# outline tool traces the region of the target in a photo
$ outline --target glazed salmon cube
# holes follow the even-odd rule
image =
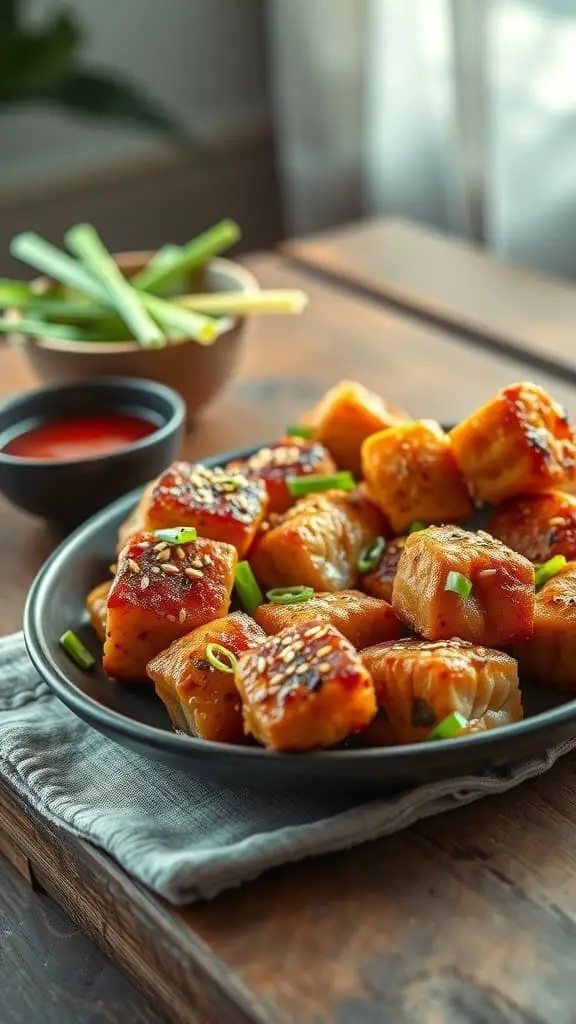
[[[260,605],[253,615],[267,635],[274,635],[289,627],[304,622],[333,625],[359,650],[383,641],[397,638],[400,634],[400,624],[390,604],[353,590],[345,590],[334,593],[319,593],[307,601],[287,605],[270,603]]]
[[[361,469],[361,447],[364,440],[370,435],[410,418],[404,411],[386,403],[378,396],[357,382],[343,381],[327,392],[316,406],[303,418],[304,422],[313,428],[315,438],[327,448],[339,468],[349,470],[359,476]]]
[[[523,713],[516,661],[502,652],[471,644],[459,639],[432,642],[413,639],[404,639],[370,648],[362,652],[362,659],[374,682],[378,704],[378,716],[363,735],[363,741],[375,745],[405,744],[424,740],[435,727],[453,712],[459,712],[469,724],[461,733],[482,731],[520,721]]]
[[[483,531],[472,533],[455,526],[430,527],[411,535],[406,540],[393,587],[392,604],[399,618],[413,630],[430,640],[443,640],[455,637],[486,646],[501,646],[532,635],[534,609],[534,568],[529,561]],[[459,573],[473,586],[467,596],[446,588],[451,582],[450,573]]]
[[[373,571],[362,576],[361,583],[364,590],[370,595],[390,602],[392,598],[392,591],[399,561],[406,541],[406,537],[397,537],[388,542],[383,552],[378,565]]]
[[[268,638],[261,646],[240,656],[236,676],[236,683],[242,698],[245,730],[265,746],[278,750],[307,750],[331,746],[366,727],[376,714],[376,700],[371,678],[354,647],[335,627],[307,622],[296,625]]]
[[[108,614],[103,664],[106,673],[113,678],[129,682],[146,680],[146,663],[181,636],[202,625],[228,614],[237,558],[236,550],[230,545],[202,538],[180,545],[169,545],[159,541],[153,533],[141,533],[132,538],[119,555],[117,569],[107,601]]]
[[[217,669],[207,660],[206,649],[209,644],[219,644],[237,656],[265,641],[265,634],[249,615],[236,612],[211,622],[178,639],[149,662],[147,668],[148,675],[155,685],[156,692],[165,705],[175,727],[206,740],[230,743],[242,743],[244,738],[241,703],[232,673]]]
[[[295,501],[288,489],[286,480],[290,477],[329,474],[336,472],[336,465],[325,447],[318,442],[295,437],[284,439],[270,446],[262,448],[244,463],[231,463],[227,468],[234,471],[239,470],[249,478],[260,478],[266,487],[269,501],[267,514],[283,514]]]
[[[471,514],[472,508],[466,485],[455,462],[449,437],[435,421],[422,420],[398,425],[369,437],[362,446],[362,461],[363,473],[370,495],[387,517],[394,531],[399,534],[416,521],[431,523],[465,521]]]
[[[531,639],[514,647],[514,653],[519,661],[521,671],[545,686],[568,690],[576,690],[576,562],[571,562],[545,584],[535,597],[534,632]]]
[[[495,504],[510,498],[574,484],[576,480],[576,449],[573,430],[563,409],[539,387],[529,382],[510,385],[452,430],[451,439],[456,460],[475,498]]]
[[[260,534],[250,554],[250,563],[257,578],[266,589],[292,585],[306,585],[322,592],[354,588],[359,578],[357,563],[362,550],[379,536],[385,526],[378,508],[360,492],[328,491],[309,495],[301,499],[289,510],[281,521]]]
[[[558,491],[552,491],[534,495],[513,499],[498,507],[488,525],[487,530],[513,550],[518,552],[531,561],[537,563],[545,562],[555,555],[563,555],[569,560],[576,559],[576,498]]]
[[[112,584],[112,580],[107,580],[94,588],[88,595],[86,599],[86,606],[92,626],[100,640],[104,641],[106,636],[107,604],[108,595]]]
[[[180,526],[193,526],[205,538],[230,544],[235,547],[240,559],[246,554],[266,513],[268,501],[265,484],[257,479],[248,479],[244,473],[178,461],[168,468],[145,492],[138,507],[121,530],[120,537],[125,539],[127,531],[136,528],[147,531]]]

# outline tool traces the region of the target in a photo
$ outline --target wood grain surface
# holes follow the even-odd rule
[[[461,334],[487,350],[508,354],[518,354],[539,370],[565,373],[576,384],[576,292],[572,284],[538,274],[529,269],[498,260],[486,252],[414,224],[390,219],[369,221],[301,240],[290,240],[282,250],[301,264],[353,285],[359,293],[390,303]]]
[[[0,785],[0,833],[9,838],[12,860],[46,890],[153,999],[163,1019],[186,1024],[470,1024],[574,1024],[573,965],[576,937],[576,857],[572,849],[576,814],[575,758],[567,758],[548,774],[516,791],[428,821],[399,835],[341,854],[284,867],[210,902],[176,910],[148,894],[98,851],[37,819]],[[498,358],[443,330],[326,283],[274,256],[257,256],[248,261],[264,285],[306,286],[313,300],[303,317],[255,323],[237,380],[186,440],[186,455],[194,457],[273,436],[339,377],[357,377],[414,413],[450,421],[460,417],[505,382],[534,376],[533,365],[507,355]],[[42,913],[64,930],[72,928],[42,896],[35,895],[8,865],[0,867],[0,925],[18,933],[27,953],[0,951],[0,1024],[3,993],[10,992],[8,1024],[57,1020],[40,1014],[52,981],[75,970],[79,1011],[62,994],[59,1024],[105,1020],[154,1021],[154,1016],[93,948],[79,936],[74,953],[46,940]],[[2,632],[17,626],[28,583],[55,539],[43,525],[0,507],[0,537],[5,558],[0,610]],[[0,352],[0,386],[5,392],[31,385],[10,352]],[[81,947],[97,978],[111,978],[112,1004],[98,1017],[98,996],[92,999],[93,976],[78,969]],[[553,375],[536,377],[576,414],[576,391]],[[17,978],[27,989],[22,1016]]]

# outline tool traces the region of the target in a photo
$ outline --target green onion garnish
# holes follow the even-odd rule
[[[558,555],[553,557],[546,562],[535,566],[535,588],[537,591],[547,582],[561,571],[567,565],[567,558],[563,555]]]
[[[469,723],[465,717],[456,711],[446,717],[425,737],[426,741],[432,741],[450,739],[456,738],[462,730],[468,727]]]
[[[264,599],[262,592],[254,575],[250,565],[246,560],[238,563],[235,569],[235,588],[240,599],[246,611],[251,615],[257,607],[263,603]]]
[[[236,671],[237,665],[237,659],[233,652],[218,643],[208,643],[205,649],[205,653],[206,659],[213,668],[226,673],[232,674]]]
[[[192,542],[197,539],[197,531],[195,527],[186,527],[159,529],[153,532],[160,542],[161,541],[171,545],[179,545]]]
[[[105,248],[96,230],[89,224],[78,224],[67,231],[65,237],[66,244],[82,262],[86,271],[90,273],[104,288],[111,303],[128,326],[143,347],[157,347],[165,344],[164,333],[143,305],[141,297],[124,276],[115,261]]]
[[[386,539],[380,536],[369,545],[367,545],[361,552],[357,564],[358,571],[363,574],[371,572],[378,567],[382,555],[386,547]]]
[[[455,593],[464,598],[468,597],[473,589],[473,585],[471,580],[463,574],[456,571],[450,571],[447,576],[444,590]]]
[[[274,588],[266,592],[266,598],[271,603],[285,605],[299,603],[307,601],[314,596],[314,592],[313,588],[302,585]]]
[[[59,643],[66,652],[79,667],[85,670],[92,668],[95,664],[95,660],[91,653],[73,631],[67,629],[59,639]]]
[[[345,491],[353,491],[356,486],[355,477],[348,471],[342,471],[332,474],[322,474],[303,477],[288,477],[285,482],[289,493],[294,497],[303,496],[309,494],[333,489]]]
[[[423,522],[419,521],[414,521],[410,526],[408,530],[409,535],[416,532],[420,532],[422,530],[427,529],[427,525]]]
[[[285,435],[288,437],[295,437],[310,440],[314,438],[314,428],[302,425],[289,425],[285,430]]]
[[[241,234],[239,226],[232,219],[225,219],[180,248],[176,247],[171,259],[167,253],[161,260],[152,262],[133,278],[133,284],[139,289],[150,292],[155,292],[190,274],[193,270],[207,263],[215,256],[237,242]]]

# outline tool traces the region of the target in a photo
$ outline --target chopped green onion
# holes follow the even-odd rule
[[[161,541],[171,545],[179,545],[192,542],[197,539],[197,531],[195,527],[184,527],[174,528],[159,529],[153,532],[160,542]]]
[[[166,254],[160,261],[152,262],[133,278],[133,283],[138,289],[149,292],[155,292],[166,287],[176,280],[209,261],[239,240],[241,234],[239,226],[232,220],[226,218],[176,251],[170,260]]]
[[[226,330],[232,326],[232,321],[226,318],[214,319],[180,306],[175,302],[149,295],[142,294],[141,300],[149,311],[162,326],[170,338],[191,338],[203,344],[209,344],[214,341]]]
[[[357,566],[359,572],[363,574],[371,572],[378,566],[383,553],[386,547],[386,539],[380,535],[369,545],[363,548],[358,559]]]
[[[237,659],[233,652],[218,643],[208,643],[205,649],[206,659],[213,668],[226,673],[234,674],[237,667]]]
[[[535,566],[535,589],[538,590],[547,582],[561,571],[567,565],[567,558],[563,555],[558,555],[553,557],[546,562]]]
[[[297,497],[317,492],[333,489],[347,491],[353,491],[357,485],[353,475],[348,471],[341,471],[333,474],[313,475],[302,477],[291,476],[286,479],[286,485],[289,492],[293,497]]]
[[[242,603],[246,611],[250,614],[260,605],[263,603],[264,598],[262,592],[250,566],[249,562],[243,561],[238,563],[235,569],[235,588]]]
[[[166,341],[161,329],[143,305],[141,297],[127,280],[110,254],[104,246],[96,230],[89,224],[79,224],[66,231],[65,239],[68,246],[81,260],[86,268],[104,288],[111,303],[130,328],[141,345],[148,348],[162,346]]]
[[[12,320],[0,317],[0,333],[17,334],[22,334],[59,340],[82,341],[90,341],[107,340],[102,337],[102,332],[82,328],[73,324],[48,323],[40,320],[29,319]],[[117,336],[118,332],[114,331],[115,337],[108,340],[119,340]]]
[[[109,296],[103,285],[87,272],[79,262],[63,252],[33,232],[27,232],[14,236],[10,245],[10,252],[16,258],[28,264],[37,270],[100,302],[109,303]]]
[[[308,302],[308,296],[302,290],[278,289],[247,292],[235,291],[217,293],[208,292],[177,297],[174,301],[185,307],[212,315],[283,314],[301,314]]]
[[[427,525],[423,522],[419,521],[414,521],[410,526],[408,530],[409,535],[413,533],[423,531],[421,530],[427,529]]]
[[[314,439],[314,428],[302,425],[291,425],[286,428],[285,433],[286,437],[297,437],[309,440]]]
[[[275,588],[266,592],[267,600],[271,603],[285,605],[299,603],[307,601],[314,596],[314,592],[313,588],[302,585],[294,586]]]
[[[468,727],[469,723],[467,719],[456,710],[442,720],[426,737],[426,741],[432,741],[450,739],[456,738],[462,730]]]
[[[455,593],[464,598],[468,597],[473,589],[473,585],[471,580],[460,572],[454,571],[450,571],[447,576],[444,590]]]
[[[66,652],[79,667],[85,670],[92,668],[95,664],[95,660],[91,653],[73,631],[67,629],[59,639],[59,643]]]

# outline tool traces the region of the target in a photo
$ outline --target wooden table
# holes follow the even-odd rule
[[[145,1024],[166,1020],[198,1024],[417,1024],[575,1024],[572,974],[576,938],[575,759],[567,758],[546,776],[512,792],[422,824],[399,835],[341,854],[283,868],[208,903],[174,911],[142,890],[101,854],[27,814],[9,790],[0,788],[0,842],[15,866],[0,861],[0,1024],[69,1024],[124,1020]],[[548,388],[576,415],[576,293],[569,287],[508,266],[409,225],[386,221],[355,226],[328,236],[285,245],[282,255],[253,256],[247,261],[265,286],[304,286],[313,300],[301,319],[261,320],[253,329],[236,384],[212,407],[185,446],[189,458],[273,436],[337,379],[356,377],[414,413],[454,421],[505,383],[532,376]],[[41,525],[2,505],[0,509],[0,547],[3,559],[0,616],[2,632],[17,628],[28,584],[57,539]],[[14,354],[0,351],[0,393],[8,394],[34,383]],[[109,954],[155,1002],[156,1010],[72,923],[71,918]],[[149,953],[152,934],[157,954]]]

